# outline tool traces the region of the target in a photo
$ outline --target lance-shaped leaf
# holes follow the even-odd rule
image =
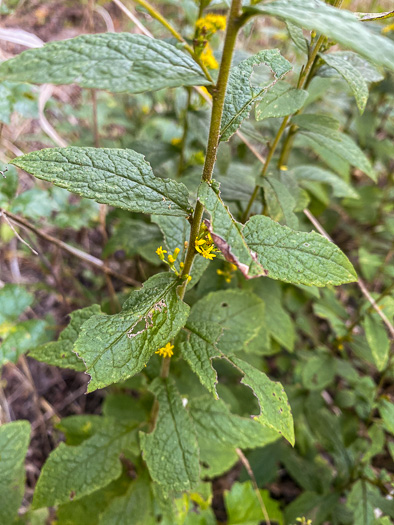
[[[261,447],[280,438],[278,432],[261,425],[255,420],[242,417],[231,413],[226,404],[221,400],[215,400],[208,396],[204,396],[190,401],[188,406],[197,434],[203,436],[205,440],[218,442],[224,446],[229,446],[243,448],[250,448]]]
[[[268,277],[290,283],[323,286],[330,284],[337,285],[356,281],[357,277],[353,266],[341,250],[335,245],[319,234],[314,232],[308,233],[295,231],[287,227],[283,226],[264,216],[253,216],[244,227],[243,234],[248,246],[257,253],[258,262],[267,270]]]
[[[269,50],[263,50],[255,55],[250,57],[231,69],[228,83],[226,93],[221,124],[220,136],[220,140],[227,141],[237,130],[244,119],[248,118],[250,112],[254,103],[259,102],[269,88],[293,68],[291,65],[280,53],[276,48]],[[254,86],[250,83],[254,66],[265,64],[271,69],[274,75],[274,80],[270,84],[263,86]]]
[[[320,0],[277,0],[257,7],[245,7],[245,11],[252,15],[262,14],[275,16],[303,28],[316,31],[326,36],[341,45],[357,52],[374,63],[394,70],[394,45],[390,40],[375,33],[368,28],[367,24],[360,22],[354,14],[346,10],[335,8]]]
[[[330,171],[315,165],[301,165],[293,169],[292,172],[299,181],[313,181],[328,184],[332,187],[334,197],[344,197],[358,199],[359,197],[358,193],[346,182],[338,176]]]
[[[263,120],[269,118],[276,118],[290,115],[302,108],[308,96],[308,92],[304,90],[295,88],[284,82],[278,82],[268,91],[257,106],[255,112],[257,121]]]
[[[105,33],[101,34],[83,35],[72,39],[48,43],[42,47],[25,51],[16,57],[0,64],[0,80],[7,80],[19,82],[62,84],[77,83],[80,87],[103,89],[115,92],[139,93],[169,87],[203,85],[210,84],[200,67],[190,56],[169,43],[141,35],[125,33]]]
[[[79,499],[107,485],[121,475],[122,469],[119,457],[120,453],[136,442],[136,424],[125,425],[109,419],[102,426],[94,435],[76,446],[69,446],[62,443],[50,454],[43,468],[35,489],[33,501],[33,508],[38,508],[57,505]]]
[[[264,425],[278,432],[293,445],[295,440],[293,419],[290,406],[285,391],[280,383],[271,381],[264,373],[258,370],[248,363],[236,357],[228,358],[233,365],[237,367],[244,376],[241,382],[251,388],[259,403],[261,411],[260,414],[253,418]]]
[[[337,155],[361,170],[376,182],[377,176],[369,160],[356,143],[347,135],[336,129],[338,122],[334,119],[324,116],[309,114],[294,116],[291,122],[300,127],[299,133],[308,137],[308,139],[327,149],[331,150]]]
[[[25,486],[25,471],[24,464],[30,438],[30,424],[26,421],[18,421],[0,425],[0,523],[5,524],[12,524],[17,516],[18,510],[22,502]]]
[[[58,341],[52,341],[43,345],[38,346],[29,352],[29,356],[39,361],[52,365],[79,371],[85,371],[85,366],[82,360],[73,352],[74,344],[77,339],[84,322],[94,315],[101,315],[101,310],[99,305],[93,305],[83,309],[73,311],[70,315],[70,322],[66,328],[60,334]]]
[[[141,448],[151,476],[153,480],[162,485],[166,492],[175,491],[189,490],[199,481],[199,453],[196,435],[191,418],[184,407],[181,398],[173,380],[169,378],[165,379],[156,378],[151,384],[150,389],[157,399],[159,405],[159,409],[154,430],[149,434],[140,433]]]
[[[222,200],[218,192],[210,185],[203,181],[199,187],[198,197],[211,217],[211,221],[206,221],[206,224],[216,245],[228,261],[237,266],[246,278],[251,278],[264,274],[264,269],[258,264],[255,253],[251,251],[242,234],[242,225],[236,221]]]
[[[322,54],[320,55],[327,65],[333,68],[345,79],[354,95],[358,107],[361,114],[363,113],[366,106],[369,94],[368,86],[361,72],[355,67],[344,57],[342,57],[340,53],[332,53],[328,54]]]
[[[55,184],[72,192],[99,202],[134,212],[154,213],[164,215],[187,216],[190,212],[187,188],[181,183],[168,179],[155,178],[151,168],[142,155],[130,150],[117,149],[68,147],[45,149],[27,154],[12,161],[12,163],[39,178]]]
[[[94,390],[125,379],[134,375],[141,371],[153,353],[176,336],[181,327],[185,324],[190,308],[178,298],[177,288],[180,284],[179,278],[169,273],[161,273],[155,275],[145,282],[144,287],[140,290],[132,292],[124,304],[122,310],[119,314],[109,316],[97,315],[92,317],[83,324],[80,334],[75,344],[74,350],[85,363],[87,373],[92,377],[88,387],[89,392]]]

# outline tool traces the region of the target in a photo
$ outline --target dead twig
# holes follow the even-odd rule
[[[257,482],[250,464],[246,457],[243,453],[241,449],[237,448],[236,452],[248,473],[249,477],[251,478],[252,484],[259,502],[263,515],[267,525],[271,525],[270,519],[265,505],[260,492]]]
[[[58,239],[40,230],[31,224],[25,219],[7,211],[7,217],[17,224],[31,231],[39,237],[57,246],[71,255],[75,256],[98,269],[106,274],[110,275],[132,286],[141,286],[140,282],[132,278],[119,273],[113,270],[105,264],[102,260],[95,257]],[[2,212],[4,217],[4,210],[0,209],[0,215]]]

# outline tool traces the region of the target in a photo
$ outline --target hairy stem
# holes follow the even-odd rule
[[[220,67],[216,86],[212,90],[212,106],[210,127],[205,161],[201,180],[210,183],[216,159],[220,136],[220,128],[226,91],[231,65],[233,53],[238,32],[241,26],[240,21],[240,16],[241,0],[232,0],[227,24],[227,28]],[[196,254],[195,247],[195,241],[198,235],[200,229],[204,208],[201,202],[197,200],[195,211],[191,223],[191,229],[187,252],[182,277],[189,275]],[[181,296],[183,298],[186,288],[186,282],[182,289]]]

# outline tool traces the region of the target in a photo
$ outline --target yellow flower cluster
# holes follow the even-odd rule
[[[173,254],[168,254],[166,261],[167,250],[164,250],[162,246],[157,248],[156,253],[159,257],[161,261],[168,265],[173,272],[178,276],[181,276],[181,272],[178,271],[174,265],[175,262],[180,252],[180,248],[175,248]],[[189,282],[192,277],[187,274],[181,277]],[[179,265],[181,270],[182,270],[185,264],[181,261]]]
[[[229,283],[231,282],[234,273],[237,269],[237,266],[231,263],[226,263],[225,268],[224,270],[219,269],[218,268],[217,273],[219,276],[223,276],[226,282]]]
[[[214,55],[211,47],[209,43],[207,43],[203,51],[200,56],[200,58],[202,62],[207,68],[212,69],[217,69],[218,67],[218,63]]]
[[[211,260],[216,257],[215,253],[217,250],[214,245],[212,238],[209,232],[207,231],[205,226],[203,225],[198,239],[196,239],[195,244],[195,248],[197,252],[201,254],[205,258]]]
[[[169,357],[168,358],[172,357],[172,356],[174,352],[173,351],[174,345],[171,345],[171,343],[169,341],[165,346],[159,349],[154,353],[164,357],[165,358]]]
[[[213,13],[209,13],[204,17],[197,20],[196,25],[196,29],[200,32],[206,34],[204,35],[213,34],[217,32],[217,31],[224,30],[226,26],[226,17],[222,15],[217,15]]]

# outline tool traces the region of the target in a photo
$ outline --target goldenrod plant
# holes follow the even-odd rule
[[[31,429],[27,421],[8,422],[0,427],[0,525],[55,523],[59,525],[212,525],[224,519],[213,502],[212,482],[238,464],[222,503],[228,525],[287,524],[388,525],[394,517],[392,493],[394,410],[387,385],[394,379],[389,338],[393,335],[392,258],[392,181],[390,177],[393,125],[389,118],[393,95],[394,45],[390,13],[354,13],[340,0],[288,0],[212,2],[137,2],[137,15],[163,38],[128,32],[85,34],[24,51],[0,64],[0,88],[6,93],[18,86],[50,84],[58,86],[73,84],[93,98],[100,117],[95,130],[96,148],[86,132],[61,125],[70,146],[38,149],[13,157],[0,180],[0,207],[7,226],[3,240],[24,239],[25,230],[79,259],[82,251],[63,242],[61,229],[100,228],[107,237],[102,260],[84,257],[106,276],[110,299],[94,304],[94,293],[70,314],[69,324],[55,340],[44,319],[20,320],[35,298],[21,286],[8,284],[0,290],[0,365],[15,361],[27,351],[31,359],[89,375],[88,394],[104,389],[101,414],[74,415],[57,420],[54,446],[42,468],[30,503],[17,515],[23,498],[24,464]],[[16,193],[16,167],[49,184],[37,183],[38,201],[55,207],[33,216]],[[43,234],[33,223],[44,216],[49,223],[56,215],[58,235]],[[114,252],[135,263],[133,272],[111,269]],[[104,130],[111,116],[127,130],[119,137]],[[84,121],[84,103],[74,113]],[[287,496],[276,487],[291,483]],[[273,48],[260,42],[276,42]]]

